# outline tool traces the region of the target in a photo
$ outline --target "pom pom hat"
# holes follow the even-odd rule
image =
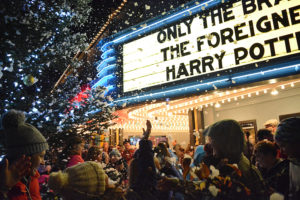
[[[33,155],[41,152],[48,149],[48,145],[46,140],[42,134],[33,126],[25,122],[25,116],[23,112],[15,110],[11,110],[3,115],[2,120],[2,128],[4,129],[5,137],[5,143],[7,151],[7,155],[10,157],[17,157],[21,155]]]
[[[51,173],[49,179],[48,184],[50,189],[54,190],[54,192],[59,193],[63,195],[68,195],[73,197],[77,199],[81,199],[93,197],[98,197],[104,194],[105,190],[105,183],[106,175],[103,169],[99,163],[92,161],[88,161],[68,168],[64,171],[55,172]]]

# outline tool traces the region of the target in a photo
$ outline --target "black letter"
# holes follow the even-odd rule
[[[244,59],[245,58],[246,58],[248,53],[246,48],[242,47],[234,49],[235,61],[236,65],[240,64],[240,60]],[[244,53],[240,56],[239,57],[239,52],[240,52]]]
[[[219,69],[222,69],[223,68],[222,61],[223,58],[225,54],[225,51],[222,51],[220,55],[216,54],[215,53],[215,58],[217,58],[219,67]]]
[[[264,20],[268,20],[268,17],[266,16],[261,17],[259,20],[258,19],[256,26],[257,24],[257,29],[261,32],[269,32],[271,29],[271,23],[268,21],[264,23],[265,27],[263,27],[261,26],[263,21]]]
[[[266,40],[265,43],[265,44],[269,44],[270,48],[271,56],[275,56],[276,54],[274,44],[274,42],[277,42],[279,40],[277,38],[273,38],[273,39]]]
[[[181,31],[181,27],[180,24],[176,26],[178,26],[178,36],[181,37],[186,35],[186,32],[182,33]]]
[[[267,0],[259,0],[257,1],[259,10],[262,10],[262,4],[265,3],[268,7],[272,7],[272,4]]]
[[[161,43],[165,42],[166,38],[166,33],[162,30],[158,33],[157,38],[158,42]],[[161,34],[163,37],[164,38],[161,38]]]
[[[286,48],[286,52],[288,53],[292,51],[291,50],[289,39],[292,38],[293,38],[293,34],[289,34],[279,37],[280,40],[284,40]]]
[[[205,36],[204,35],[199,37],[197,39],[197,47],[198,51],[201,51],[201,44],[202,46],[204,42],[200,40],[205,38]]]
[[[180,78],[181,75],[189,76],[189,75],[184,63],[180,63],[177,76],[176,78]]]
[[[168,27],[167,30],[168,40],[171,40],[171,35],[175,40],[177,37],[177,32],[176,25],[171,26],[173,27],[173,31],[171,27]]]
[[[163,52],[164,61],[167,61],[167,52],[169,49],[169,47],[165,47],[167,48],[161,49],[161,52]]]
[[[211,15],[212,25],[215,26],[216,24],[215,19],[217,16],[219,20],[219,24],[223,23],[222,22],[222,13],[221,15],[222,12],[220,8],[216,8],[218,9],[211,10]],[[216,13],[213,11],[218,11]]]
[[[180,45],[176,44],[176,47],[171,46],[170,48],[171,54],[171,59],[174,59],[174,55],[173,52],[175,51],[176,52],[176,56],[177,58],[180,57],[180,53],[179,46]]]
[[[191,34],[191,24],[193,20],[193,18],[189,19],[191,20],[184,21],[184,23],[187,27],[188,31],[188,34]]]
[[[298,50],[300,50],[300,32],[296,32],[295,35],[296,33],[296,38],[298,46]]]
[[[239,35],[244,32],[239,28],[246,26],[245,25],[247,24],[244,23],[242,23],[239,25],[234,26],[235,36],[236,34],[236,40],[238,41],[249,37],[248,36],[247,34],[243,35]]]
[[[216,40],[215,44],[212,44],[212,40],[214,40],[212,38],[208,39],[208,45],[214,47],[214,48],[218,46],[220,42],[220,38],[218,34],[216,32],[212,32],[210,35],[215,36]]]
[[[185,45],[189,44],[189,41],[185,41],[185,42],[180,43],[181,56],[184,56],[192,54],[190,53],[192,52],[186,51],[186,46]]]
[[[206,71],[206,66],[208,66],[210,70],[210,71],[214,71],[214,69],[212,65],[213,61],[213,57],[211,56],[205,56],[207,57],[203,57],[202,60],[202,72],[205,73]]]
[[[221,40],[223,45],[226,44],[226,40],[230,41],[229,42],[229,43],[235,41],[232,39],[233,31],[231,28],[226,28],[224,29],[223,29],[220,31],[221,35]],[[225,35],[226,32],[228,32],[228,35]]]
[[[255,11],[256,10],[256,6],[254,0],[243,0],[242,3],[244,15],[249,14]]]
[[[272,18],[275,30],[279,29],[279,26],[278,22],[280,21],[281,24],[285,27],[289,26],[289,22],[287,12],[288,11],[284,10],[282,12],[282,19],[281,16],[276,13],[272,13]]]
[[[200,74],[201,73],[200,68],[200,64],[201,64],[200,60],[196,59],[192,60],[190,62],[190,75],[194,75],[194,71],[195,69],[197,73]]]
[[[262,58],[264,54],[264,48],[262,44],[258,43],[254,43],[250,48],[249,53],[252,58],[257,60],[258,59]],[[254,55],[256,54],[254,52],[256,47],[257,49],[258,47],[259,51],[258,55]]]
[[[296,24],[300,23],[300,19],[296,20],[296,16],[297,17],[299,16],[299,12],[296,13],[294,12],[300,9],[300,5],[297,6],[293,7],[289,9],[290,14],[291,22],[293,25]]]
[[[169,81],[170,80],[169,73],[172,73],[172,78],[174,81],[175,77],[175,65],[172,65],[172,69],[169,69],[169,67],[167,67],[166,72],[167,77],[167,81]]]
[[[222,8],[223,10],[223,17],[225,22],[235,19],[235,16],[234,15],[230,16],[228,15],[232,14],[232,10],[227,10],[233,7],[232,3],[229,4],[227,4]]]

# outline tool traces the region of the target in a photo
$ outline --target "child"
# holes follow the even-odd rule
[[[1,181],[0,185],[2,194],[12,200],[25,200],[29,199],[36,200],[41,200],[39,189],[39,184],[38,180],[39,174],[37,170],[40,164],[44,164],[44,158],[45,152],[48,148],[47,142],[43,135],[33,126],[25,122],[25,116],[23,112],[14,110],[11,110],[5,114],[2,119],[2,125],[5,136],[5,142],[7,153],[4,166],[1,167]]]

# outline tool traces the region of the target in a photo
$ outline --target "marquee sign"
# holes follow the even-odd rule
[[[276,58],[282,58],[286,56],[300,54],[300,0],[244,0],[226,3],[208,10],[203,9],[199,14],[191,16],[174,24],[161,28],[150,34],[123,44],[122,60],[123,74],[123,92],[129,92],[137,90],[165,84],[180,80],[187,80],[199,76],[215,72],[219,72],[251,64],[258,68],[257,61],[263,61],[267,62]]]

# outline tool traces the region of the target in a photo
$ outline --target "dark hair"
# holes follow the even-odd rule
[[[265,129],[259,129],[257,133],[257,140],[260,141],[265,140],[265,139],[270,141],[273,142],[274,140],[272,133],[270,130],[263,128]]]
[[[290,143],[296,143],[300,142],[300,118],[298,117],[291,117],[280,122],[280,123],[277,128],[275,137],[277,141],[280,141]]]
[[[130,141],[126,139],[123,141],[123,145],[125,145],[127,143],[131,144],[130,143]]]
[[[86,158],[87,161],[96,161],[98,156],[102,153],[101,152],[100,148],[97,147],[97,146],[93,146],[89,148]]]
[[[229,159],[229,162],[232,163],[238,162],[245,146],[246,145],[245,140],[244,134],[241,127],[238,122],[234,120],[229,119],[227,120],[222,120],[215,123],[209,127],[207,132],[212,141],[213,148],[218,148],[218,154],[220,155],[217,155],[219,159],[225,158]]]
[[[207,156],[208,155],[212,155],[213,153],[213,149],[211,144],[210,143],[206,143],[204,146],[204,150]]]
[[[74,147],[76,145],[83,143],[83,139],[81,137],[74,135],[72,136],[70,136],[67,140],[66,144],[65,151],[67,155],[71,155]]]
[[[277,148],[275,143],[267,140],[265,140],[258,142],[255,146],[255,153],[261,153],[265,155],[271,154],[272,156],[276,157],[277,153]]]
[[[182,162],[183,166],[190,166],[190,165],[192,161],[193,160],[189,157],[185,157],[185,159],[184,157]]]

